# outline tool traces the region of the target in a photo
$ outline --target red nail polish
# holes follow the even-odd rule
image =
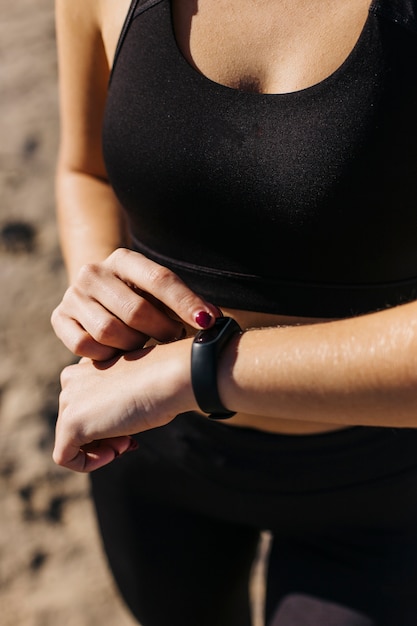
[[[198,325],[203,329],[205,329],[209,327],[211,323],[212,319],[212,317],[208,312],[202,311],[195,316],[195,320]]]

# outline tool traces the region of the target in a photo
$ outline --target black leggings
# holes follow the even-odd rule
[[[192,414],[179,416],[168,426],[138,435],[139,450],[124,456],[92,475],[92,488],[105,549],[116,580],[128,606],[142,626],[250,626],[248,584],[261,530],[269,529],[273,537],[267,574],[266,623],[270,626],[417,626],[417,429],[354,428],[322,435],[302,436],[271,435],[250,429],[233,428]]]

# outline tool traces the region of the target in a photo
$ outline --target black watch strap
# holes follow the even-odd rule
[[[192,345],[191,360],[191,378],[194,394],[200,409],[214,419],[225,419],[233,416],[236,412],[230,411],[223,406],[218,393],[217,380],[217,371],[218,357],[232,336],[242,331],[240,327],[234,319],[226,317],[216,318],[215,324],[211,328],[199,331],[195,337]]]

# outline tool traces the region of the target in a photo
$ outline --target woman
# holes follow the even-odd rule
[[[143,625],[249,625],[248,582],[260,531],[268,528],[273,535],[267,579],[266,622],[270,624],[362,624],[415,626],[417,615],[417,288],[416,204],[417,6],[414,0],[352,0],[348,3],[331,0],[136,0],[57,1],[62,136],[57,177],[59,225],[71,285],[51,318],[55,332],[82,361],[64,370],[54,460],[75,471],[92,472],[93,493],[109,561],[128,606]],[[208,355],[206,342],[221,324],[231,331]]]

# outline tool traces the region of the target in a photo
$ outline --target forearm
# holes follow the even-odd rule
[[[225,406],[238,412],[295,420],[323,422],[344,425],[372,425],[406,427],[417,427],[417,302],[384,311],[346,320],[313,325],[248,331],[230,343],[219,364],[219,392]]]
[[[70,282],[73,282],[81,267],[87,263],[104,260],[112,251],[119,247],[129,245],[125,216],[111,188],[107,182],[87,173],[72,171],[59,165],[56,181],[58,226],[62,251]]]
[[[219,393],[224,406],[236,412],[281,419],[323,422],[344,425],[362,425],[396,427],[417,427],[417,302],[385,311],[348,320],[294,327],[249,330],[232,338],[221,355],[218,370]],[[103,364],[87,359],[64,370],[54,458],[56,462],[79,471],[91,471],[109,462],[130,447],[130,434],[165,425],[179,413],[198,409],[191,385],[191,339],[189,338],[126,354]],[[101,441],[107,439],[109,444],[103,448]]]

